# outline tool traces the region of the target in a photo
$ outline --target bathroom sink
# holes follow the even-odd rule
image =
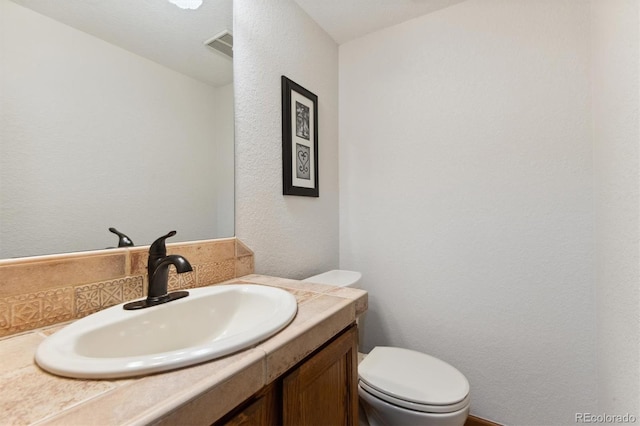
[[[39,346],[36,353],[36,362],[41,368],[58,375],[79,378],[122,378],[164,371],[187,366],[221,357],[252,346],[273,335],[288,325],[297,312],[297,303],[294,296],[285,290],[259,285],[235,284],[189,289],[189,296],[169,303],[139,310],[124,310],[120,304],[76,321],[45,339]]]

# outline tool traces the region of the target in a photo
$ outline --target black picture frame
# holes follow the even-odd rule
[[[282,153],[283,175],[283,195],[289,195],[319,197],[318,148],[318,99],[316,95],[283,75],[281,79],[282,85]]]

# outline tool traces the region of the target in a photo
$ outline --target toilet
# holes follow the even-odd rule
[[[361,411],[367,415],[361,415],[360,424],[372,426],[394,426],[398,425],[425,426],[463,426],[468,416],[470,404],[470,392],[469,383],[465,376],[451,365],[439,359],[424,353],[397,347],[377,346],[360,363],[358,367],[358,390]],[[341,270],[333,270],[302,280],[308,282],[346,287],[359,288],[361,277],[360,272]]]

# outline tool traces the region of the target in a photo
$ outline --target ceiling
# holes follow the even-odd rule
[[[206,0],[198,10],[181,9],[165,0],[10,0],[16,3],[90,34],[213,86],[229,84],[233,79],[232,60],[205,46],[204,42],[225,30],[232,30],[232,0]],[[449,6],[465,0],[293,0],[311,17],[339,44],[364,35]]]
[[[68,25],[90,34],[213,86],[221,86],[232,82],[233,78],[232,60],[208,47],[203,43],[225,30],[232,30],[232,0],[206,0],[197,11],[181,9],[165,0],[66,0],[62,1],[42,0],[11,0],[16,3]]]
[[[463,0],[293,0],[310,16],[339,44],[341,44],[364,35],[435,11],[465,1]]]

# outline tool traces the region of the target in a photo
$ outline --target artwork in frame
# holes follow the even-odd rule
[[[319,197],[318,164],[318,121],[317,96],[286,77],[282,75],[282,122],[283,194],[315,197]]]

